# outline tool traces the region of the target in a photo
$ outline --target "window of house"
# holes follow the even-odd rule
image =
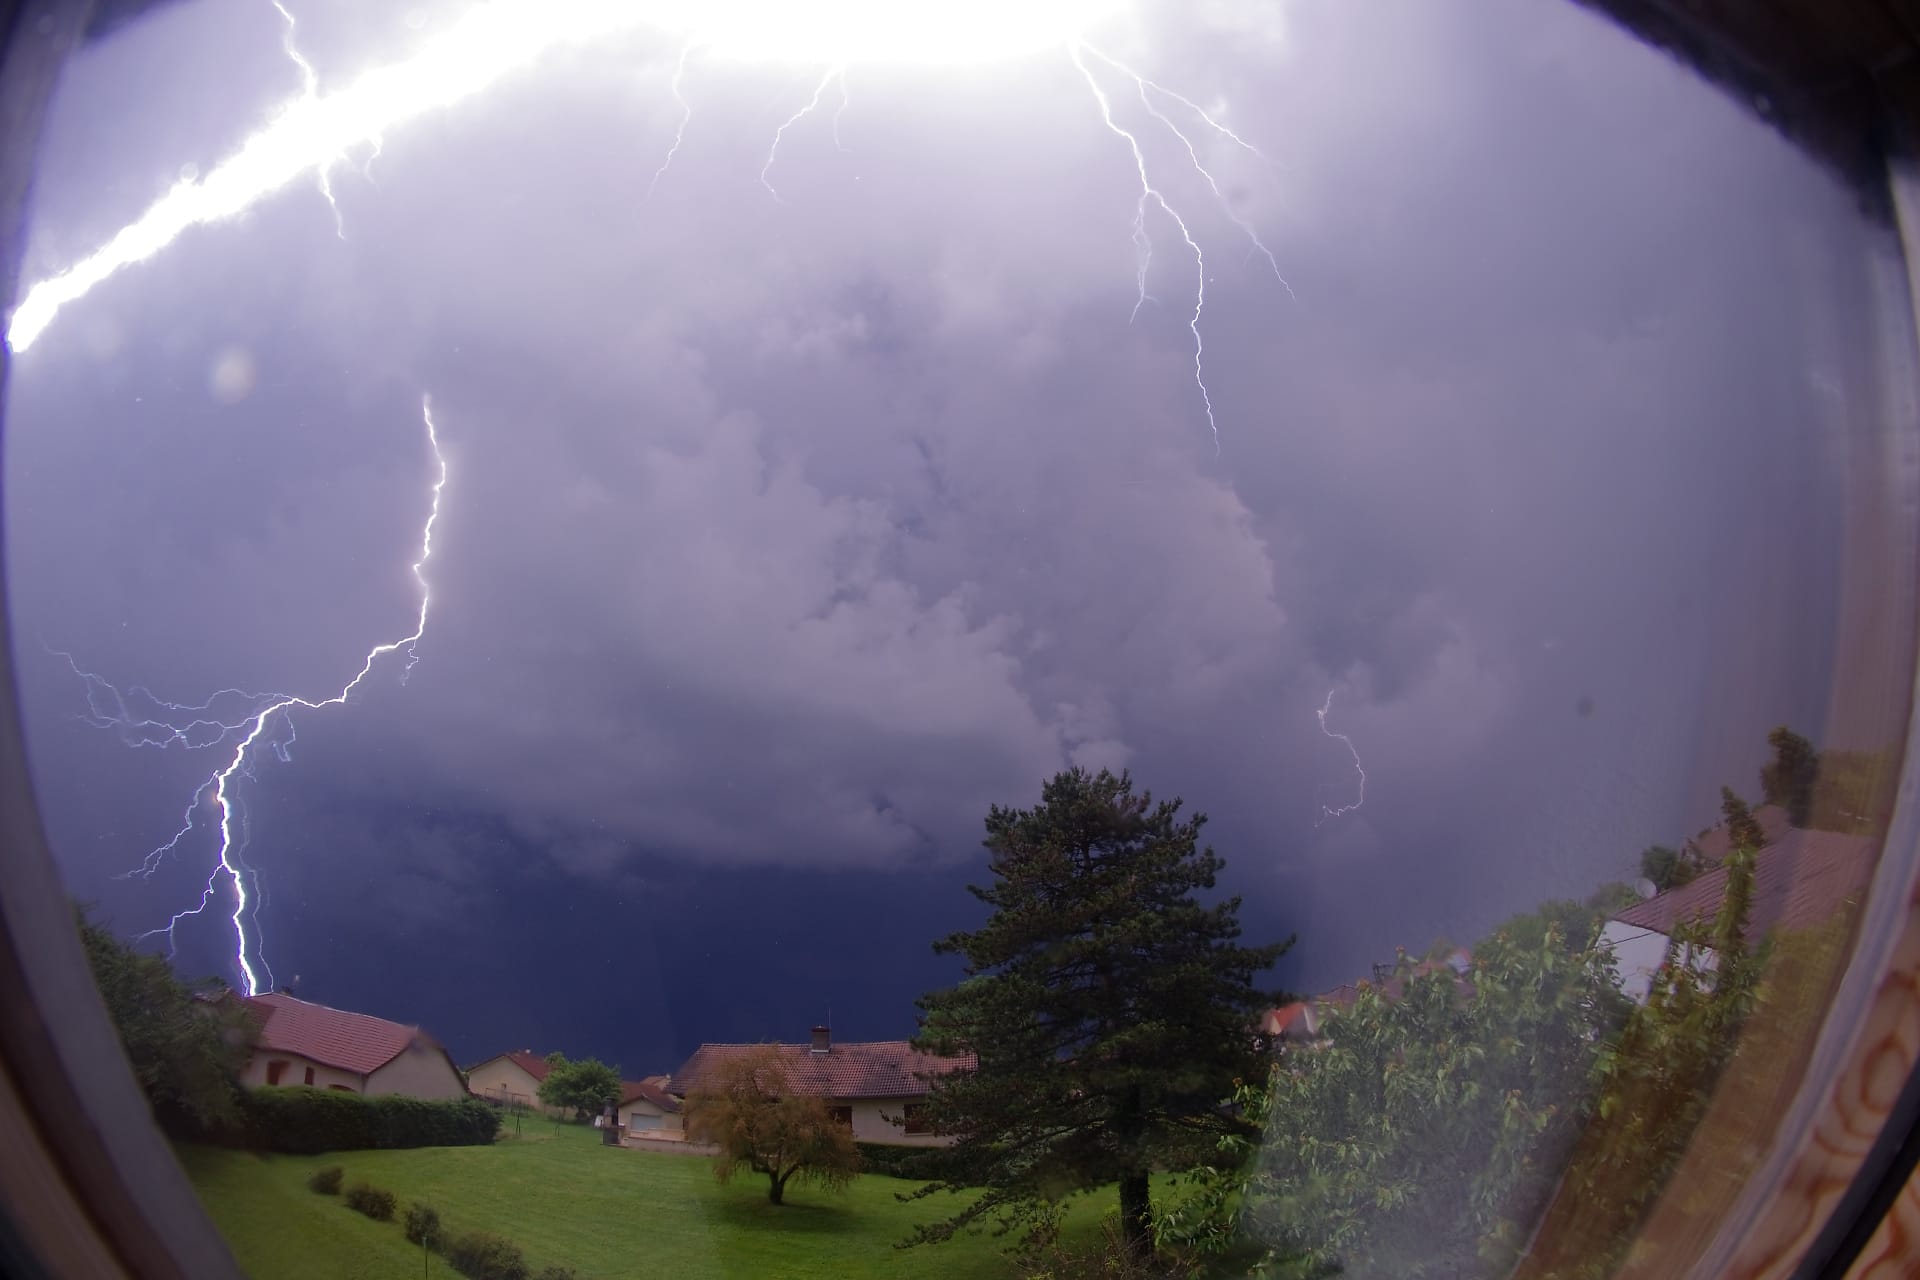
[[[853,1125],[853,1110],[851,1106],[830,1106],[828,1110],[835,1121],[850,1129]]]
[[[925,1103],[908,1103],[903,1107],[902,1120],[902,1131],[907,1134],[924,1134],[931,1131],[925,1117]]]
[[[270,1060],[267,1065],[266,1072],[266,1083],[270,1086],[279,1085],[286,1069],[289,1064],[284,1060]]]
[[[310,1066],[304,1070],[304,1084],[311,1086],[315,1083],[316,1076],[314,1068]]]

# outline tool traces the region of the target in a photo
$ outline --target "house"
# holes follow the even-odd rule
[[[618,1109],[618,1122],[628,1134],[658,1136],[677,1133],[681,1130],[681,1103],[668,1090],[669,1076],[659,1075],[640,1080],[624,1082]]]
[[[1318,1042],[1320,1035],[1320,1012],[1313,1001],[1296,1001],[1266,1012],[1259,1022],[1259,1035],[1261,1045],[1277,1051],[1295,1045],[1310,1045]]]
[[[791,1088],[799,1094],[821,1098],[858,1141],[902,1145],[947,1145],[953,1139],[931,1132],[922,1117],[929,1079],[952,1071],[976,1069],[977,1059],[971,1054],[951,1058],[922,1053],[905,1041],[832,1043],[829,1027],[815,1026],[808,1044],[704,1044],[672,1075],[666,1091],[680,1101],[712,1079],[725,1062],[771,1048],[777,1052]]]
[[[257,1028],[257,1039],[241,1077],[245,1085],[305,1085],[370,1095],[397,1094],[430,1099],[455,1099],[467,1096],[467,1086],[443,1047],[419,1028],[304,1001],[282,992],[239,998]]]
[[[524,1049],[497,1055],[468,1068],[466,1072],[469,1091],[476,1095],[506,1106],[525,1108],[553,1116],[564,1116],[567,1109],[543,1105],[536,1092],[551,1070],[544,1057]]]
[[[1325,1045],[1324,1028],[1327,1010],[1347,1010],[1357,1002],[1363,989],[1375,991],[1389,1003],[1403,998],[1409,982],[1435,972],[1450,972],[1457,991],[1470,996],[1474,990],[1472,953],[1468,947],[1456,947],[1437,959],[1413,960],[1402,946],[1393,962],[1373,965],[1373,977],[1356,983],[1343,983],[1314,997],[1273,1008],[1263,1014],[1256,1027],[1257,1044],[1278,1054],[1292,1048]]]
[[[1849,903],[1861,901],[1874,867],[1876,846],[1871,838],[1781,826],[1778,836],[1758,850],[1754,864],[1754,890],[1748,925],[1749,942],[1757,942],[1776,928],[1799,929],[1829,921]],[[1724,865],[1716,865],[1686,884],[1645,899],[1615,914],[1603,928],[1599,944],[1612,950],[1623,991],[1637,1002],[1645,1002],[1658,969],[1666,962],[1676,929],[1683,923],[1711,921],[1722,901],[1728,873]]]

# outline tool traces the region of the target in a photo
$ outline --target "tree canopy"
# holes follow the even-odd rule
[[[794,1094],[776,1047],[766,1046],[722,1063],[686,1097],[685,1124],[689,1139],[717,1145],[714,1173],[723,1184],[742,1172],[764,1173],[769,1179],[769,1201],[781,1205],[788,1181],[796,1177],[834,1191],[843,1190],[859,1170],[860,1160],[850,1127],[833,1117],[822,1098]]]
[[[1653,884],[1656,890],[1661,892],[1691,882],[1700,872],[1698,861],[1687,852],[1663,845],[1650,845],[1641,855],[1640,870],[1642,876]]]
[[[1786,811],[1790,824],[1796,827],[1808,827],[1812,816],[1821,762],[1818,754],[1808,739],[1781,725],[1770,732],[1768,741],[1773,750],[1773,758],[1759,771],[1764,803],[1778,805]]]
[[[605,1106],[618,1104],[623,1085],[618,1069],[593,1058],[572,1061],[556,1051],[546,1058],[550,1073],[537,1086],[537,1097],[548,1106],[571,1109],[576,1119],[600,1112]]]
[[[1626,1011],[1606,956],[1587,945],[1570,947],[1554,923],[1522,943],[1503,932],[1478,945],[1466,975],[1442,967],[1418,975],[1404,962],[1396,995],[1367,983],[1351,1006],[1326,1011],[1322,1045],[1286,1051],[1276,1065],[1264,1109],[1268,1125],[1257,1161],[1239,1189],[1247,1231],[1276,1256],[1318,1275],[1336,1267],[1360,1275],[1453,1276],[1504,1274],[1551,1191],[1582,1124],[1600,1055]]]
[[[1280,997],[1256,989],[1254,979],[1292,945],[1241,946],[1237,896],[1205,905],[1194,895],[1213,889],[1224,860],[1198,842],[1205,816],[1178,817],[1181,803],[1135,793],[1129,775],[1073,769],[1051,778],[1033,810],[993,807],[985,820],[992,883],[968,888],[993,914],[979,930],[956,932],[935,945],[938,952],[964,957],[966,980],[922,997],[919,1048],[942,1055],[977,1054],[978,1067],[932,1080],[925,1116],[935,1130],[955,1136],[954,1145],[930,1155],[927,1167],[937,1180],[915,1195],[967,1188],[986,1189],[949,1220],[919,1229],[913,1241],[942,1239],[986,1215],[1037,1244],[1052,1227],[1056,1205],[1072,1191],[1118,1182],[1124,1238],[1135,1255],[1152,1251],[1149,1169],[1188,1167],[1211,1156],[1221,1135],[1243,1125],[1220,1105],[1237,1083],[1263,1069],[1253,1032],[1259,1012]]]
[[[221,987],[209,982],[205,992],[216,999],[196,999],[194,989],[179,981],[164,958],[136,950],[77,910],[78,927],[96,985],[112,1019],[126,1055],[161,1127],[177,1137],[199,1137],[240,1123],[239,1075],[246,1063],[255,1032],[252,1022]]]

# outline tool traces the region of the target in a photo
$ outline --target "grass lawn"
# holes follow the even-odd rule
[[[708,1159],[603,1148],[592,1128],[538,1124],[489,1146],[352,1152],[315,1156],[260,1155],[187,1145],[179,1157],[239,1262],[254,1280],[370,1280],[421,1275],[421,1252],[405,1242],[399,1218],[414,1199],[436,1207],[449,1234],[485,1228],[520,1244],[533,1271],[555,1263],[577,1268],[583,1280],[655,1275],[681,1280],[703,1277],[899,1276],[1000,1280],[1013,1274],[991,1236],[967,1236],[903,1253],[891,1247],[917,1224],[953,1210],[948,1197],[901,1205],[893,1195],[916,1184],[875,1176],[862,1176],[844,1196],[790,1183],[783,1207],[768,1204],[764,1176],[717,1185]],[[347,1185],[363,1180],[397,1194],[396,1221],[376,1223],[346,1208],[339,1197],[315,1194],[304,1185],[313,1169],[342,1165]],[[1110,1190],[1073,1215],[1079,1230],[1090,1231],[1113,1196]],[[429,1275],[455,1275],[435,1256]]]

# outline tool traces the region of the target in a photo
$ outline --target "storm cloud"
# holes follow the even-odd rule
[[[1828,401],[1856,392],[1851,313],[1871,283],[1855,201],[1780,138],[1668,59],[1572,6],[1178,5],[1125,17],[1103,43],[1262,148],[1193,132],[1232,209],[1274,252],[1284,287],[1121,76],[1103,81],[1206,253],[1205,365],[1219,441],[1203,417],[1187,327],[1196,267],[1172,222],[1149,212],[1155,254],[1135,316],[1134,165],[1064,53],[961,71],[854,65],[838,102],[790,127],[761,185],[773,133],[812,93],[819,69],[690,60],[684,143],[655,184],[679,117],[669,88],[678,46],[649,36],[555,55],[481,99],[406,126],[332,173],[343,227],[307,182],[181,241],[72,306],[13,368],[5,473],[16,631],[118,681],[189,699],[223,687],[327,693],[412,620],[411,563],[431,477],[418,402],[431,393],[450,467],[419,665],[383,667],[351,706],[299,717],[292,763],[264,762],[246,788],[268,956],[316,998],[427,1018],[471,1054],[549,1032],[648,1069],[698,1038],[794,1033],[835,990],[852,1024],[901,1035],[933,966],[923,943],[969,918],[981,815],[1069,764],[1120,768],[1207,811],[1252,934],[1302,934],[1280,981],[1316,989],[1377,959],[1627,873],[1640,846],[1700,826],[1722,781],[1747,786],[1772,723],[1818,724],[1826,703],[1842,474]],[[271,6],[196,0],[118,34],[71,67],[44,151],[29,279],[94,247],[192,163],[203,171],[299,85]],[[72,886],[130,929],[160,922],[205,868],[189,850],[148,883],[111,879],[171,833],[209,758],[127,749],[75,719],[83,694],[63,661],[29,647],[22,676],[47,819]],[[300,15],[322,87],[432,36],[376,5]],[[659,1024],[582,1027],[546,1002],[585,965],[679,992]],[[1368,769],[1365,807],[1316,826],[1356,785],[1350,758],[1314,717],[1327,694]],[[179,940],[199,969],[220,968],[221,929],[195,922]],[[487,1006],[443,993],[485,969]],[[504,940],[527,963],[461,960]]]

